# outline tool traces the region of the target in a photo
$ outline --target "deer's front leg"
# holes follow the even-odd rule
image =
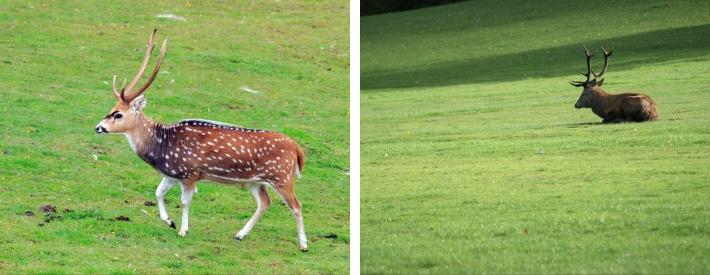
[[[169,217],[165,205],[164,199],[166,194],[177,182],[177,180],[168,177],[164,177],[156,190],[156,195],[158,203],[160,217],[165,223],[173,228],[176,228],[175,224]]]
[[[185,237],[188,231],[188,223],[189,209],[193,195],[195,191],[195,181],[187,180],[189,181],[183,181],[181,184],[182,193],[181,197],[182,207],[182,215],[181,226],[180,230],[178,234],[183,237]]]
[[[608,117],[603,119],[602,123],[617,123],[624,122],[625,120],[621,118],[615,117]]]

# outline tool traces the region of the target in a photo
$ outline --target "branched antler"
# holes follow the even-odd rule
[[[580,74],[584,75],[587,79],[583,81],[570,81],[570,84],[574,86],[579,87],[583,86],[590,81],[590,76],[593,74],[591,66],[591,59],[593,55],[585,46],[584,48],[584,52],[586,57],[587,63],[587,73],[580,72]]]
[[[592,74],[596,77],[594,78],[602,78],[608,67],[608,60],[612,53],[612,48],[609,48],[608,52],[602,45],[602,49],[604,56],[604,65],[602,71],[598,74],[594,73]]]

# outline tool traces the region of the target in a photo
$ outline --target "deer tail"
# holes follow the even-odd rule
[[[301,178],[302,174],[305,164],[305,156],[303,150],[299,147],[301,146],[296,145],[297,161],[298,167],[296,167],[295,172],[297,177],[300,178]]]

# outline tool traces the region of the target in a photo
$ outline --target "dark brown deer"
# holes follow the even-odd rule
[[[166,193],[176,184],[180,184],[182,191],[182,217],[179,235],[184,237],[188,231],[188,215],[191,202],[198,181],[205,180],[230,185],[239,185],[249,188],[257,204],[256,211],[246,224],[234,237],[241,241],[250,231],[271,204],[267,188],[272,188],[285,201],[295,218],[300,247],[304,252],[307,248],[307,241],[305,233],[301,206],[294,191],[294,177],[299,177],[304,167],[304,153],[296,142],[283,134],[262,130],[253,129],[212,121],[191,119],[182,121],[169,125],[156,122],[145,116],[142,109],[146,106],[146,99],[142,95],[156,78],[165,52],[167,39],[164,40],[154,69],[147,82],[137,89],[133,90],[147,67],[154,45],[156,30],[154,30],[149,40],[143,62],[137,74],[127,86],[123,86],[119,92],[116,87],[116,76],[113,77],[113,92],[118,102],[94,129],[98,133],[124,133],[132,149],[143,160],[164,176],[156,191],[160,217],[167,225],[175,228],[175,224],[167,215],[164,198]]]
[[[647,95],[640,93],[633,93],[611,94],[601,89],[604,80],[603,77],[608,67],[608,60],[612,53],[612,49],[607,50],[602,47],[604,58],[604,63],[602,71],[598,74],[592,72],[591,59],[593,55],[586,47],[584,51],[587,61],[587,73],[580,73],[586,77],[586,81],[570,81],[570,84],[576,87],[583,87],[583,91],[575,105],[575,108],[591,108],[594,113],[603,119],[602,123],[623,122],[632,121],[639,122],[657,119],[656,103]],[[594,75],[594,79],[589,80],[591,75]]]

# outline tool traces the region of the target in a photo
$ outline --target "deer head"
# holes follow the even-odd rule
[[[161,47],[159,56],[154,69],[147,81],[140,88],[134,89],[140,79],[143,75],[147,66],[154,47],[155,37],[158,29],[154,29],[148,41],[146,52],[143,62],[138,72],[130,83],[126,86],[124,81],[121,89],[117,91],[116,78],[114,74],[112,85],[113,93],[117,100],[116,104],[111,110],[108,115],[103,118],[96,127],[95,130],[98,134],[105,133],[124,133],[138,126],[142,116],[142,111],[146,104],[146,100],[143,94],[155,79],[160,69],[167,43],[167,37],[163,42]]]
[[[568,82],[573,86],[578,87],[583,87],[583,91],[575,105],[575,108],[581,108],[590,107],[590,100],[594,97],[595,93],[595,89],[602,86],[604,80],[603,77],[608,67],[608,60],[612,53],[612,49],[611,48],[607,51],[603,46],[602,49],[604,56],[604,63],[602,71],[598,74],[592,72],[591,59],[593,55],[585,46],[584,51],[587,62],[587,73],[579,72],[587,78],[583,81],[572,81]],[[590,80],[591,74],[595,77]]]

